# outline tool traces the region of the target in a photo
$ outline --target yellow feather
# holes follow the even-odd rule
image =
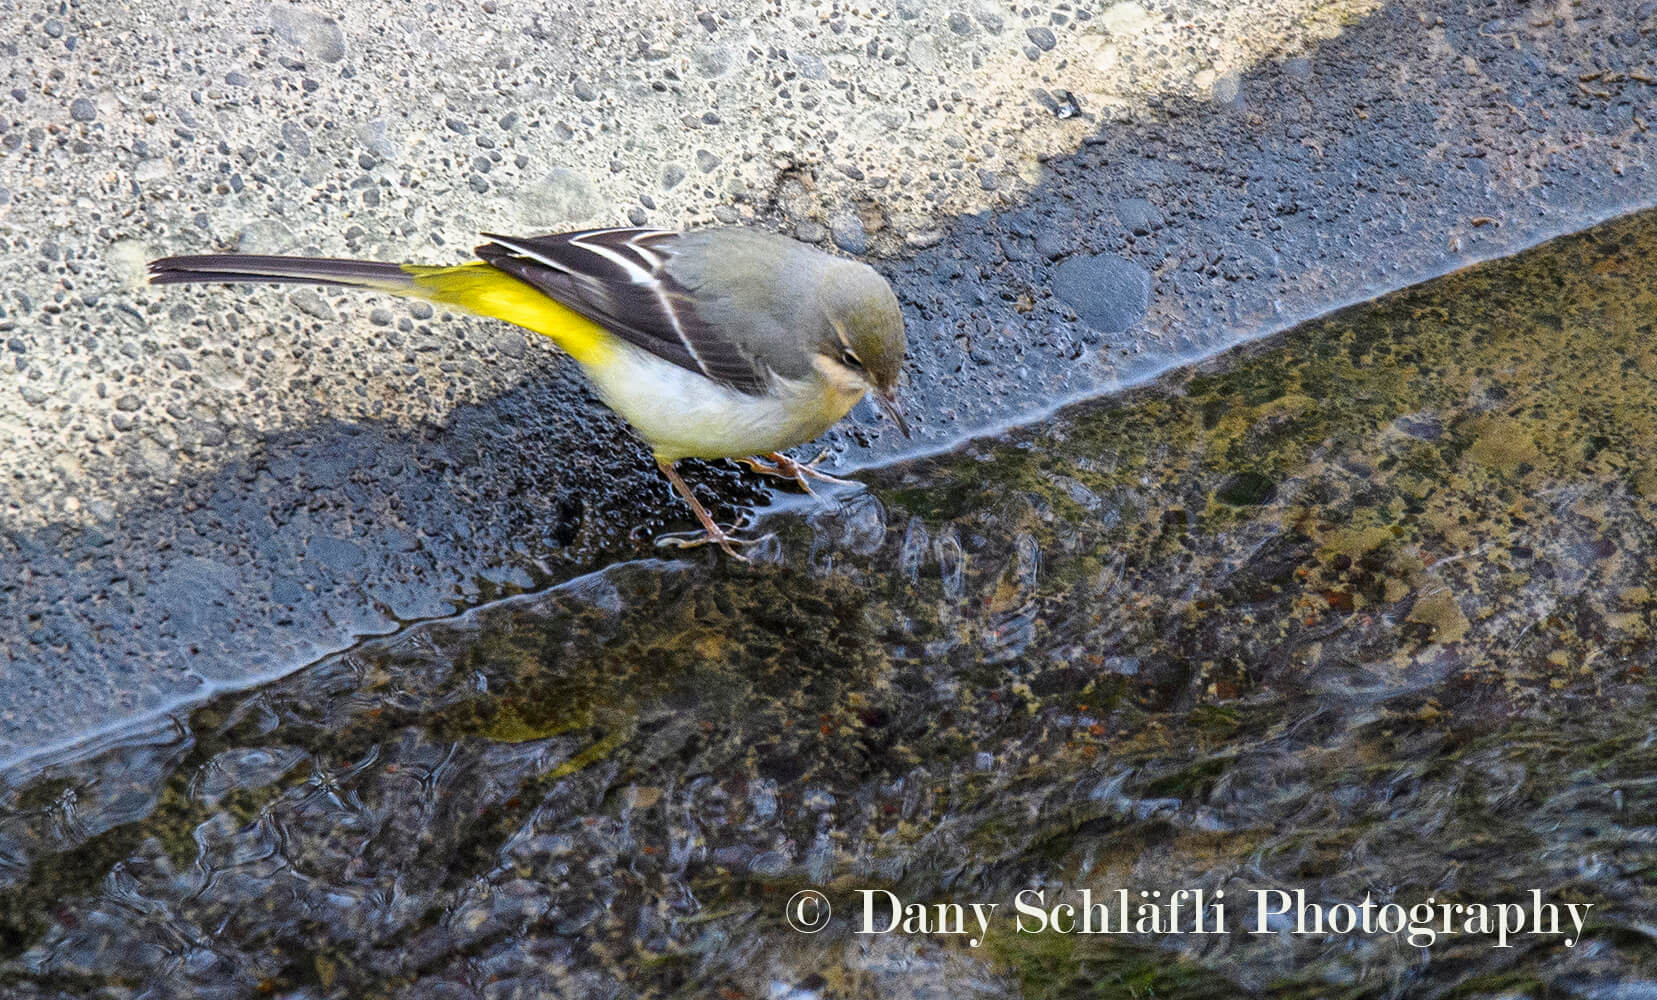
[[[415,288],[398,290],[485,316],[494,317],[547,336],[585,367],[601,366],[615,358],[615,335],[524,282],[480,261],[467,264],[444,267],[405,265],[401,268],[412,277]]]

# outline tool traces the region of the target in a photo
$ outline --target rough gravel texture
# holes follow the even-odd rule
[[[748,221],[877,258],[906,305],[914,357],[907,400],[923,448],[1046,411],[1059,400],[1130,384],[1173,363],[1369,295],[1654,201],[1651,123],[1657,116],[1653,5],[1607,0],[1519,13],[1503,4],[1361,7],[1251,4],[932,8],[614,6],[542,14],[490,2],[414,10],[234,4],[0,7],[0,249],[8,277],[0,298],[0,432],[10,472],[0,485],[0,763],[67,737],[297,664],[362,635],[649,549],[640,536],[683,522],[637,446],[547,344],[491,322],[432,315],[430,308],[314,289],[147,289],[137,285],[147,256],[223,249],[441,260],[461,258],[479,230],[542,230],[589,224]],[[865,406],[832,439],[847,466],[877,461],[902,447]],[[1062,273],[1105,267],[1135,298],[1105,300]],[[728,469],[692,473],[727,500],[753,497]]]

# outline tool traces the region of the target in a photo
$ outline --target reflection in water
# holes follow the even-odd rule
[[[757,566],[711,557],[620,565],[554,590],[406,632],[92,753],[9,776],[0,800],[0,982],[6,996],[195,997],[839,996],[1616,995],[1652,963],[1651,839],[1657,834],[1653,565],[1657,558],[1657,217],[1647,215],[1402,293],[961,453],[883,471],[839,509],[782,521]],[[1559,935],[1442,935],[1427,949],[1387,933],[1247,934],[1253,889],[1302,890],[1313,904],[1548,900],[1593,904],[1582,941],[1567,949]],[[1234,900],[1227,934],[1017,934],[1010,903],[1026,887],[1045,893],[1200,890]],[[1000,903],[982,946],[952,934],[854,935],[858,888],[926,903]],[[822,888],[838,913],[820,934],[789,930],[783,904],[800,888]]]

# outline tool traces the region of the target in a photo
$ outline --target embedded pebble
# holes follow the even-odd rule
[[[1149,308],[1152,280],[1150,272],[1138,263],[1111,255],[1097,255],[1071,258],[1057,267],[1052,286],[1054,294],[1072,307],[1083,321],[1103,333],[1123,332],[1142,320]]]
[[[294,45],[307,55],[328,63],[336,63],[345,59],[346,49],[345,38],[339,24],[329,16],[318,11],[287,5],[277,5],[270,8],[271,21],[279,37]]]

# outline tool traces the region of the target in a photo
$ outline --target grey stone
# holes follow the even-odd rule
[[[1132,261],[1109,255],[1071,258],[1057,268],[1052,287],[1055,295],[1074,309],[1083,322],[1103,333],[1116,333],[1126,331],[1144,318],[1149,307],[1153,277],[1146,268]]]
[[[1043,51],[1052,51],[1056,45],[1056,37],[1053,31],[1046,27],[1033,27],[1026,30],[1026,35],[1033,44]]]
[[[825,62],[817,55],[805,52],[791,52],[789,59],[796,66],[800,74],[807,79],[820,81],[829,79],[829,71]]]
[[[1035,247],[1037,253],[1048,260],[1053,260],[1063,256],[1067,252],[1065,242],[1059,234],[1051,231],[1044,231],[1037,236]]]
[[[278,36],[298,48],[307,55],[328,63],[337,63],[344,59],[346,52],[345,37],[338,23],[322,12],[300,7],[277,5],[271,8],[271,20]]]
[[[503,355],[513,358],[523,358],[527,351],[527,340],[522,334],[514,330],[506,330],[497,334],[493,341],[494,347]]]
[[[830,222],[829,229],[834,242],[840,249],[853,254],[863,254],[867,249],[867,236],[861,220],[855,215],[846,214],[837,217]]]
[[[73,120],[81,122],[93,122],[97,116],[96,105],[90,99],[82,97],[72,101],[70,107],[70,115]]]
[[[365,561],[366,555],[364,549],[359,545],[351,541],[324,535],[319,535],[312,538],[307,547],[306,556],[337,572],[342,572],[357,568]]]
[[[1154,204],[1143,198],[1129,198],[1117,202],[1115,209],[1117,217],[1126,228],[1135,235],[1146,235],[1164,225],[1164,219],[1161,212]]]
[[[293,292],[289,297],[292,304],[302,312],[320,320],[331,320],[335,318],[335,314],[329,305],[315,289],[309,288],[304,288]]]
[[[526,217],[534,225],[557,225],[584,221],[602,210],[601,198],[593,182],[584,174],[571,168],[559,167],[551,170],[537,182],[522,193],[521,199]]]

